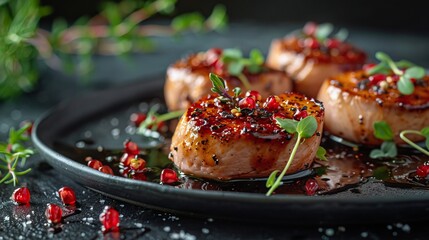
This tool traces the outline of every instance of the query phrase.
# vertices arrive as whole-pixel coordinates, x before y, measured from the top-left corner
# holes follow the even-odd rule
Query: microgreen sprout
[[[348,35],[348,30],[344,28],[339,29],[334,35],[334,28],[333,24],[329,23],[324,23],[316,25],[315,23],[309,23],[307,24],[311,24],[313,28],[315,28],[314,32],[308,33],[304,32],[304,34],[308,35],[313,36],[320,42],[324,42],[328,40],[330,38],[336,39],[340,41],[344,41],[347,39]]]
[[[260,72],[263,70],[264,58],[262,54],[259,50],[255,49],[251,50],[250,55],[249,53],[249,58],[244,58],[242,52],[238,49],[234,49],[226,49],[222,52],[221,59],[222,62],[227,65],[227,70],[230,75],[235,76],[241,81],[243,85],[246,90],[250,90],[251,86],[247,78],[243,73],[243,70],[246,68],[250,73],[255,74]]]
[[[424,77],[426,73],[424,67],[416,66],[415,64],[405,60],[395,62],[385,53],[381,52],[377,52],[375,56],[380,62],[380,63],[369,69],[367,72],[370,76],[378,73],[387,74],[391,72],[400,77],[397,83],[397,87],[400,93],[406,95],[411,95],[414,91],[414,85],[411,79],[420,79]]]
[[[389,157],[391,158],[396,157],[397,153],[397,148],[393,140],[394,136],[394,134],[392,130],[388,124],[384,121],[377,121],[379,122],[375,122],[373,126],[374,130],[374,135],[375,137],[384,141],[381,146],[380,149],[373,149],[370,153],[370,158],[376,159],[377,158],[382,158]]]
[[[388,157],[392,158],[397,156],[397,148],[393,140],[394,136],[393,132],[387,122],[384,121],[374,122],[374,134],[378,139],[385,140],[382,144],[380,149],[375,149],[371,151],[370,156],[372,158],[381,158]],[[429,126],[419,130],[421,131],[415,130],[405,130],[401,131],[399,135],[402,140],[411,146],[423,153],[429,156]],[[408,134],[414,134],[422,136],[425,138],[425,145],[427,149],[425,149],[404,136]]]
[[[31,126],[31,124],[27,124],[21,128],[17,130],[13,128],[10,129],[8,141],[4,143],[0,143],[0,184],[4,183],[8,184],[13,183],[15,186],[18,182],[18,177],[26,174],[31,171],[31,167],[21,171],[17,171],[18,168],[23,168],[25,164],[27,158],[35,152],[31,148],[27,148],[24,144],[29,139],[26,133]]]
[[[302,140],[308,138],[312,137],[317,129],[317,122],[314,116],[308,116],[300,121],[289,119],[276,118],[277,124],[286,131],[291,134],[295,135],[297,139],[289,158],[287,163],[284,168],[280,174],[276,179],[276,177],[279,171],[277,170],[273,171],[268,178],[265,186],[269,189],[265,196],[270,196],[281,184],[283,178],[290,166],[296,154],[298,148]],[[317,157],[323,160],[327,158],[323,154],[327,152],[321,147],[319,147]]]
[[[405,130],[400,133],[400,138],[411,146],[423,153],[429,156],[429,126],[428,126],[419,131],[415,130]],[[428,150],[425,149],[413,142],[405,136],[407,134],[416,134],[424,137],[425,139],[425,145]]]

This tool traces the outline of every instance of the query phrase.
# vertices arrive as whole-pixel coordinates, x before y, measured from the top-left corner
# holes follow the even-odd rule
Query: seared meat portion
[[[316,97],[321,85],[326,78],[336,75],[345,71],[359,70],[365,62],[367,57],[364,52],[348,43],[339,40],[335,38],[327,38],[322,40],[317,38],[314,30],[304,28],[304,30],[296,32],[292,35],[289,35],[282,39],[276,39],[272,41],[267,60],[267,65],[275,69],[284,70],[287,74],[291,76],[294,82],[294,91],[300,92],[310,97]]]
[[[286,118],[299,120],[309,115],[315,116],[318,126],[316,133],[301,144],[289,169],[288,174],[309,168],[312,163],[321,140],[324,112],[322,104],[312,99],[311,100],[300,94],[287,93],[276,96],[271,96],[266,99],[255,97],[254,101],[243,98],[240,102],[240,111],[232,103],[226,103],[211,95],[192,104],[180,120],[172,139],[170,158],[177,166],[184,173],[200,177],[221,180],[226,180],[240,178],[246,178],[267,177],[274,170],[282,170],[286,164],[297,138],[286,132],[276,124],[275,118]]]
[[[228,74],[227,65],[222,62],[221,57],[222,49],[210,49],[209,51],[191,55],[184,59],[179,60],[168,68],[164,90],[164,94],[167,106],[171,111],[188,108],[190,104],[210,94],[211,83],[208,77],[209,73],[213,72],[225,79],[227,85],[231,91],[236,87],[245,88],[239,78]],[[259,91],[262,96],[266,97],[292,90],[292,82],[285,72],[272,69],[264,65],[261,72],[256,73],[252,73],[245,69],[243,70],[243,74],[249,82],[252,89]]]
[[[323,102],[326,109],[325,120],[325,126],[328,131],[333,134],[353,142],[371,145],[376,145],[381,144],[381,140],[375,138],[373,126],[374,122],[381,121],[386,121],[393,131],[396,143],[403,143],[399,136],[400,131],[407,129],[419,130],[429,125],[429,76],[424,77],[414,83],[415,87],[414,93],[410,95],[403,95],[398,91],[397,86],[398,76],[392,75],[377,74],[369,77],[364,70],[360,71],[350,72],[338,75],[324,82],[318,95],[318,99]],[[407,135],[412,141],[421,140],[418,135]]]

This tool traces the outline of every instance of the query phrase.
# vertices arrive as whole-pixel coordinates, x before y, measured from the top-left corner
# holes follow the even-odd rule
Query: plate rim
[[[417,204],[429,205],[428,197],[415,195],[407,196],[397,196],[393,197],[385,196],[373,196],[340,198],[333,195],[319,195],[315,196],[295,195],[282,194],[274,195],[268,197],[261,193],[232,192],[228,191],[208,191],[192,189],[186,189],[150,182],[141,181],[105,174],[73,160],[55,151],[40,138],[40,125],[50,117],[55,116],[62,108],[66,108],[69,104],[73,103],[74,99],[68,99],[55,106],[40,116],[35,122],[31,138],[39,153],[51,164],[56,168],[60,164],[69,165],[68,169],[61,170],[68,171],[78,168],[81,174],[87,174],[95,178],[100,182],[104,182],[107,184],[120,184],[132,189],[140,191],[143,189],[160,194],[167,194],[175,196],[182,196],[188,198],[197,198],[200,200],[217,200],[230,201],[234,204],[292,204],[302,206],[308,206],[316,204],[329,205],[327,206],[346,207],[352,205],[356,207],[367,207],[374,204],[397,204],[401,205],[412,204],[419,205]],[[128,84],[119,87],[124,88],[132,88],[136,85],[141,85],[144,87],[153,85],[154,80]],[[117,91],[118,87],[101,90],[101,92],[108,92]],[[91,92],[80,97],[79,99],[84,99],[89,95],[97,95],[97,92]],[[83,184],[86,188],[92,188],[84,184]],[[156,80],[160,77],[151,77]],[[76,179],[71,179],[80,184]]]

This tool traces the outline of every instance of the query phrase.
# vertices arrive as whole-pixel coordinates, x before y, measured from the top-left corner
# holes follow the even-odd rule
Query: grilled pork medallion
[[[394,140],[397,143],[403,143],[398,135],[403,130],[419,130],[429,125],[429,76],[425,76],[420,79],[411,79],[410,83],[414,89],[412,93],[403,94],[398,89],[398,83],[400,76],[396,75],[392,72],[388,72],[384,74],[380,73],[370,75],[367,70],[362,70],[341,74],[325,81],[322,86],[318,95],[318,99],[323,102],[326,109],[325,122],[326,130],[333,134],[353,142],[371,145],[376,145],[381,144],[381,140],[375,138],[373,126],[375,122],[384,121],[389,125],[395,135]],[[413,141],[422,140],[416,135],[409,135],[408,137]]]
[[[263,97],[292,90],[292,83],[290,79],[284,72],[272,69],[264,65],[264,60],[262,56],[246,59],[241,56],[241,52],[236,49],[211,49],[206,52],[197,53],[180,60],[169,67],[167,73],[164,89],[166,103],[170,111],[189,108],[190,104],[210,94],[211,83],[208,77],[209,73],[213,72],[225,79],[230,91],[235,87],[240,87],[243,89],[250,88],[259,91]],[[249,86],[244,85],[243,82],[248,82]]]
[[[310,97],[316,97],[321,85],[326,78],[333,76],[345,71],[360,69],[365,62],[367,57],[364,52],[348,43],[344,42],[345,37],[344,31],[340,31],[337,35],[332,36],[332,26],[328,24],[317,25],[313,23],[309,23],[301,30],[293,33],[281,39],[276,39],[272,41],[267,60],[267,65],[275,69],[283,70],[291,76],[294,81],[294,90],[305,94]]]
[[[288,174],[309,168],[312,163],[320,143],[323,125],[324,110],[321,103],[297,93],[286,93],[264,99],[255,91],[248,91],[245,97],[234,97],[234,101],[230,101],[211,95],[192,104],[187,110],[180,120],[172,139],[170,158],[182,172],[199,177],[222,180],[245,178],[268,177],[273,170],[282,170],[286,164],[297,139],[276,125],[276,118],[284,118],[300,120],[310,115],[316,118],[318,125],[316,133],[302,143],[289,169]]]

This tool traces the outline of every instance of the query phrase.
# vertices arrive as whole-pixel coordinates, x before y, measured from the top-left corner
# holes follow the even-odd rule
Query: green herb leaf
[[[384,121],[377,121],[379,122],[374,122],[373,129],[374,127],[374,136],[379,139],[386,141],[392,140],[394,136],[393,132],[389,125]]]
[[[297,129],[298,121],[291,119],[276,118],[276,121],[278,125],[289,133],[292,134],[297,132]]]
[[[273,186],[276,179],[277,173],[280,171],[278,170],[274,170],[269,176],[266,182],[266,187],[269,188]]]
[[[204,22],[204,18],[201,14],[197,12],[192,12],[194,13],[188,13],[175,17],[171,23],[171,25],[176,32],[182,32],[186,30],[199,31],[203,30]]]
[[[226,90],[225,87],[226,87],[225,83],[223,79],[217,75],[212,73],[209,73],[209,79],[211,80],[213,87],[211,90],[212,92],[217,93],[221,95],[223,95]]]
[[[392,157],[390,158],[397,156],[397,149],[396,144],[392,141],[386,141],[382,143],[381,147],[381,151],[383,152],[385,157]]]
[[[326,153],[327,153],[326,149],[325,149],[321,146],[319,146],[316,153],[316,157],[321,160],[327,161],[328,159],[326,157]]]
[[[21,128],[17,130],[10,128],[8,141],[5,143],[0,143],[0,160],[4,163],[3,166],[0,162],[0,169],[5,170],[6,174],[0,171],[0,183],[12,183],[15,185],[19,182],[17,177],[28,173],[32,169],[28,169],[21,171],[17,171],[18,169],[23,167],[27,158],[35,152],[31,149],[26,147],[24,144],[28,139],[26,132],[31,125],[27,124]],[[18,166],[18,162],[21,162],[20,166]]]
[[[328,38],[328,36],[332,33],[333,29],[333,25],[329,23],[326,23],[318,25],[315,33],[315,37],[320,40],[324,40],[324,39]]]
[[[378,149],[373,149],[370,153],[370,158],[375,159],[384,157],[384,154],[382,150]]]
[[[398,68],[408,68],[414,66],[415,66],[415,64],[409,61],[405,60],[401,60],[395,63],[396,64]]]
[[[388,62],[393,62],[393,61],[386,53],[382,52],[376,52],[375,57],[381,62],[387,63]]]
[[[341,28],[334,36],[334,38],[339,40],[340,41],[345,41],[347,38],[349,34],[348,30],[344,28]]]
[[[400,79],[397,84],[398,89],[401,94],[408,95],[412,94],[414,91],[414,85],[409,78],[405,76],[401,76]]]
[[[234,48],[230,48],[228,49],[224,49],[221,56],[221,61],[226,64],[230,63],[232,61],[236,61],[234,60],[240,59],[242,58],[242,54],[241,50]]]
[[[368,75],[373,75],[379,73],[384,74],[388,74],[390,73],[390,69],[388,67],[386,63],[382,62],[369,69],[367,72]]]
[[[236,76],[240,75],[245,67],[243,62],[239,61],[233,61],[235,62],[230,62],[228,66],[228,71],[231,75]]]
[[[315,132],[317,129],[317,122],[314,116],[307,116],[307,117],[299,121],[297,125],[296,129],[299,135],[300,135],[304,138],[308,138],[312,136]]]
[[[222,54],[220,59],[223,63],[227,65],[228,73],[234,76],[240,77],[240,80],[243,81],[243,76],[242,74],[245,67],[252,74],[261,72],[263,68],[262,67],[264,62],[264,58],[261,52],[257,49],[253,49],[250,53],[249,58],[244,58],[241,51],[238,49],[225,49]],[[251,86],[247,84],[247,80],[243,83],[248,90]]]
[[[429,149],[429,127],[426,127],[424,128],[420,131],[423,136],[425,136],[426,140],[425,138],[425,144],[427,149]]]
[[[370,152],[370,157],[374,159],[379,158],[392,158],[397,156],[397,149],[396,144],[392,141],[384,141],[382,144],[380,149],[375,149]]]
[[[423,136],[429,137],[429,127],[426,127],[424,128],[420,131]]]
[[[261,52],[257,49],[253,49],[252,51],[251,49],[250,55],[250,59],[252,63],[253,64],[258,65],[262,65],[264,62],[264,57]]]
[[[237,98],[241,93],[242,92],[241,88],[237,87],[236,86],[233,90],[234,94],[234,98],[235,96]]]
[[[424,77],[426,72],[425,73],[425,69],[421,67],[414,66],[405,70],[404,77],[409,78],[411,78],[420,79]]]
[[[280,174],[270,188],[266,194],[266,196],[270,196],[278,186],[280,186],[281,181],[293,161],[299,146],[301,143],[301,139],[311,137],[317,129],[317,123],[316,119],[312,116],[308,116],[298,122],[296,126],[294,122],[286,120],[287,119],[276,118],[277,123],[283,128],[287,131],[294,131],[298,132],[297,140],[295,144],[289,157],[288,161]],[[277,174],[271,174],[270,177],[273,175]]]
[[[9,2],[9,0],[0,0],[0,6],[1,6]]]
[[[218,30],[223,30],[227,25],[228,19],[225,6],[221,5],[216,5],[213,10],[210,16],[207,18],[206,23],[209,29]]]

